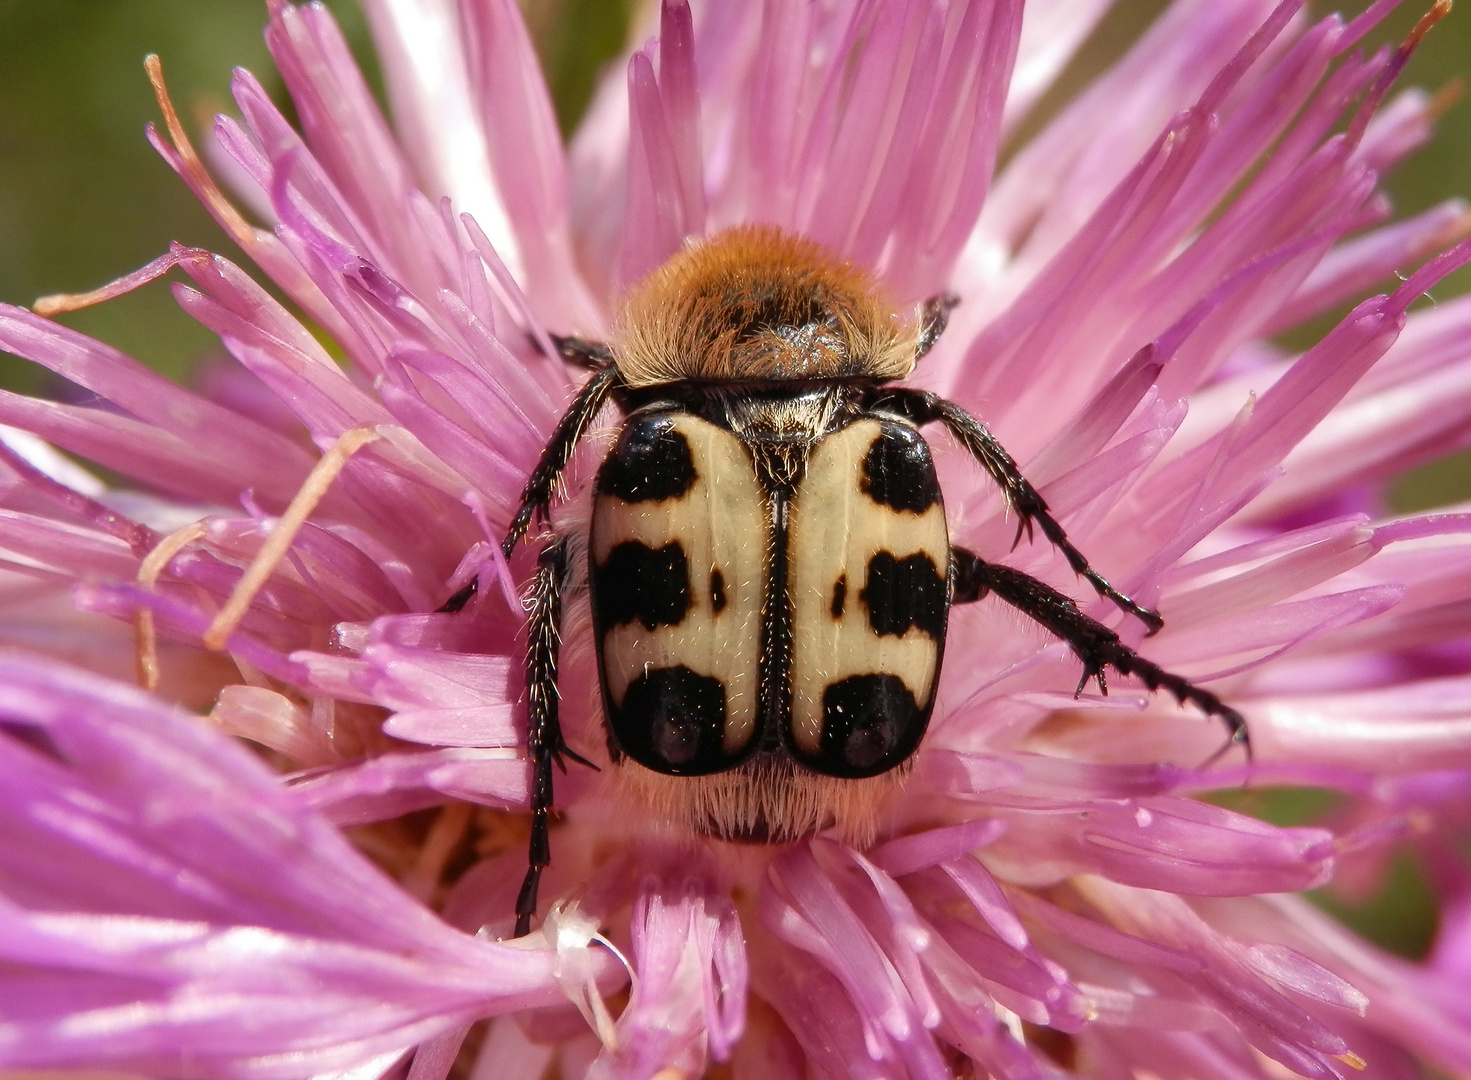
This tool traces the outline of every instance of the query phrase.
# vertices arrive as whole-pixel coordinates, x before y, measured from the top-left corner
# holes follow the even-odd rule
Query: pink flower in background
[[[1392,4],[1314,21],[1290,2],[1178,0],[1136,46],[993,173],[998,153],[1108,6],[1097,0],[935,0],[665,4],[653,40],[606,84],[566,153],[512,0],[368,0],[399,134],[382,118],[325,8],[272,3],[268,40],[301,120],[295,131],[246,72],[201,161],[173,115],[154,143],[295,311],[222,256],[180,247],[105,295],[179,267],[175,296],[239,362],[190,391],[33,312],[0,308],[0,344],[87,390],[86,405],[0,394],[0,551],[33,651],[0,661],[0,1065],[111,1068],[178,1077],[445,1076],[459,1054],[475,1077],[693,1078],[720,1061],[737,1077],[1258,1077],[1471,1072],[1471,878],[1456,845],[1471,811],[1471,512],[1387,518],[1377,496],[1384,479],[1464,445],[1471,427],[1471,299],[1408,308],[1471,253],[1459,202],[1393,223],[1377,177],[1428,137],[1433,102],[1389,87],[1409,52],[1356,48]],[[606,336],[621,293],[694,237],[746,222],[774,223],[874,272],[906,304],[949,290],[963,301],[913,379],[984,417],[1098,568],[1167,621],[1142,652],[1226,697],[1248,717],[1255,759],[1211,758],[1222,728],[1128,684],[1074,699],[1079,665],[1064,647],[990,602],[954,611],[936,714],[912,777],[866,852],[825,836],[773,849],[673,836],[585,768],[562,775],[539,931],[507,941],[526,855],[522,589],[533,559],[496,554],[526,477],[583,373],[556,360],[547,333]],[[1442,932],[1423,965],[1382,954],[1291,895],[1340,877],[1365,880],[1406,843],[1418,848],[1441,895]],[[1016,548],[1003,499],[965,454],[933,438],[955,540],[1067,589],[1126,636],[1140,630],[1089,595],[1045,541]],[[606,765],[584,598],[564,623],[563,725],[575,751]],[[1281,829],[1192,797],[1245,784],[1325,787],[1342,801],[1324,826]],[[174,700],[213,701],[210,724],[56,657],[126,679],[138,634],[141,679]],[[557,527],[585,524],[597,438],[577,458]],[[1353,302],[1351,314],[1300,356],[1272,336]],[[464,614],[434,611],[475,573],[481,594]],[[112,491],[52,446],[130,478]]]

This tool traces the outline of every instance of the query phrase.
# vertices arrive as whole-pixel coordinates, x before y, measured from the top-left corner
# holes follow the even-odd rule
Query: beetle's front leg
[[[1229,738],[1220,753],[1239,743],[1250,757],[1249,735],[1244,718],[1216,695],[1162,668],[1123,643],[1115,632],[1080,611],[1073,600],[1047,584],[1011,567],[987,562],[964,548],[952,548],[952,604],[972,603],[991,593],[1064,640],[1081,660],[1085,668],[1076,692],[1080,694],[1090,680],[1096,680],[1102,693],[1108,693],[1103,670],[1110,666],[1123,675],[1134,675],[1152,690],[1166,689],[1181,703],[1192,703],[1208,714],[1220,718],[1228,728]]]
[[[595,371],[578,393],[556,426],[523,490],[520,505],[502,542],[502,552],[508,560],[536,516],[547,514],[561,477],[577,445],[620,382],[618,368],[610,364]],[[461,611],[478,591],[478,575],[455,593],[437,611],[451,613]],[[564,348],[590,347],[576,339],[557,339],[577,343]]]
[[[910,388],[882,386],[872,390],[864,406],[899,414],[919,426],[938,421],[973,456],[1001,487],[1008,502],[1018,515],[1017,542],[1024,530],[1030,536],[1034,521],[1049,541],[1062,553],[1075,573],[1085,578],[1100,596],[1107,598],[1122,610],[1144,622],[1150,636],[1162,627],[1164,621],[1158,613],[1137,603],[1117,590],[1091,566],[1087,558],[1075,547],[1038,492],[1022,474],[1015,461],[982,423],[959,406],[934,394]]]
[[[547,513],[562,475],[577,445],[620,381],[618,367],[610,365],[596,371],[583,386],[555,428],[523,490],[521,504],[502,543],[502,552],[508,559],[536,515]]]

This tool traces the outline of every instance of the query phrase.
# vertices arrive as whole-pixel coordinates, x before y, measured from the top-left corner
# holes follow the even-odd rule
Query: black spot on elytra
[[[823,729],[817,759],[803,759],[807,766],[828,776],[857,778],[877,775],[895,768],[912,754],[924,733],[929,713],[920,709],[902,679],[892,674],[868,674],[849,677],[826,687],[823,698]]]
[[[845,575],[839,577],[834,586],[830,611],[833,618],[840,619],[844,613],[847,584]]]
[[[922,513],[940,501],[941,495],[938,480],[927,444],[917,431],[899,424],[883,423],[879,434],[871,445],[864,459],[862,483],[863,489],[874,501],[898,511]]]
[[[727,603],[723,574],[717,567],[711,570],[710,582],[711,602],[713,613],[718,614],[724,609]]]
[[[655,415],[631,422],[623,430],[617,443],[600,468],[597,478],[597,489],[600,494],[611,495],[628,502],[659,501],[680,497],[690,489],[697,476],[688,442],[668,415]]]
[[[870,625],[876,634],[902,636],[913,625],[937,642],[942,639],[947,613],[947,581],[927,554],[917,553],[900,560],[887,552],[880,552],[869,561],[867,581],[859,596],[867,607]]]
[[[676,540],[656,550],[638,542],[630,541],[614,546],[606,561],[593,567],[596,623],[600,634],[613,627],[639,620],[648,631],[663,625],[676,625],[683,620],[692,603],[688,562],[680,544]]]
[[[648,769],[667,775],[701,775],[728,769],[738,762],[725,751],[723,744],[726,713],[726,692],[722,682],[681,666],[649,669],[630,684],[621,706],[611,711],[610,727],[620,750]]]

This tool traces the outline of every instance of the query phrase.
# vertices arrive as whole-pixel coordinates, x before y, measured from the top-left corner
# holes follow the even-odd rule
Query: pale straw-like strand
[[[228,200],[206,169],[202,160],[187,135],[168,92],[163,76],[161,62],[157,54],[150,54],[144,58],[144,67],[155,94],[169,137],[187,172],[197,185],[201,196],[216,213],[221,223],[236,241],[248,251],[253,247],[257,231]]]
[[[313,468],[287,509],[273,528],[255,558],[247,568],[225,605],[215,617],[203,636],[204,646],[215,651],[222,650],[226,640],[238,625],[258,592],[283,558],[299,530],[354,453],[382,437],[374,427],[365,426],[351,429],[340,436]]]
[[[475,808],[471,803],[455,801],[445,806],[437,816],[413,865],[400,881],[405,890],[422,901],[429,902],[433,899],[449,860],[464,837],[471,823]]]
[[[145,71],[154,91],[170,141],[184,169],[197,188],[200,197],[215,213],[222,226],[247,251],[255,250],[257,231],[230,202],[210,175],[182,125],[165,83],[160,58],[153,53],[144,58]],[[140,269],[94,290],[83,293],[57,293],[38,298],[31,307],[36,313],[48,318],[97,305],[129,292],[165,274],[184,258],[206,255],[194,249],[180,248],[159,257]]]
[[[166,536],[147,554],[140,564],[136,580],[139,585],[151,591],[168,563],[183,549],[205,535],[206,527],[202,521],[197,521]],[[136,680],[140,686],[151,692],[158,688],[160,675],[158,665],[156,627],[152,608],[139,607],[134,615]]]

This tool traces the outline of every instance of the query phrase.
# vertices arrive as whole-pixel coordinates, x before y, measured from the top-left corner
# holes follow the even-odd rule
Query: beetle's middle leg
[[[1015,461],[984,425],[959,406],[932,393],[904,387],[881,386],[871,391],[864,403],[866,407],[898,413],[919,426],[939,421],[1000,485],[1008,502],[1018,515],[1017,542],[1024,531],[1030,536],[1034,522],[1054,547],[1062,553],[1075,573],[1087,580],[1096,592],[1145,624],[1151,636],[1163,626],[1163,619],[1158,613],[1139,604],[1118,590],[1096,571],[1053,516],[1041,495],[1023,475]]]
[[[1083,663],[1084,671],[1075,693],[1080,694],[1090,680],[1095,680],[1103,693],[1107,693],[1104,669],[1110,666],[1123,675],[1136,675],[1150,690],[1167,690],[1182,704],[1188,702],[1221,719],[1230,733],[1226,747],[1239,744],[1250,754],[1249,734],[1243,717],[1214,694],[1153,663],[1122,642],[1117,633],[1083,613],[1072,599],[1045,583],[1011,567],[985,561],[965,548],[952,547],[953,585],[952,605],[974,602],[992,593],[1066,642]]]

